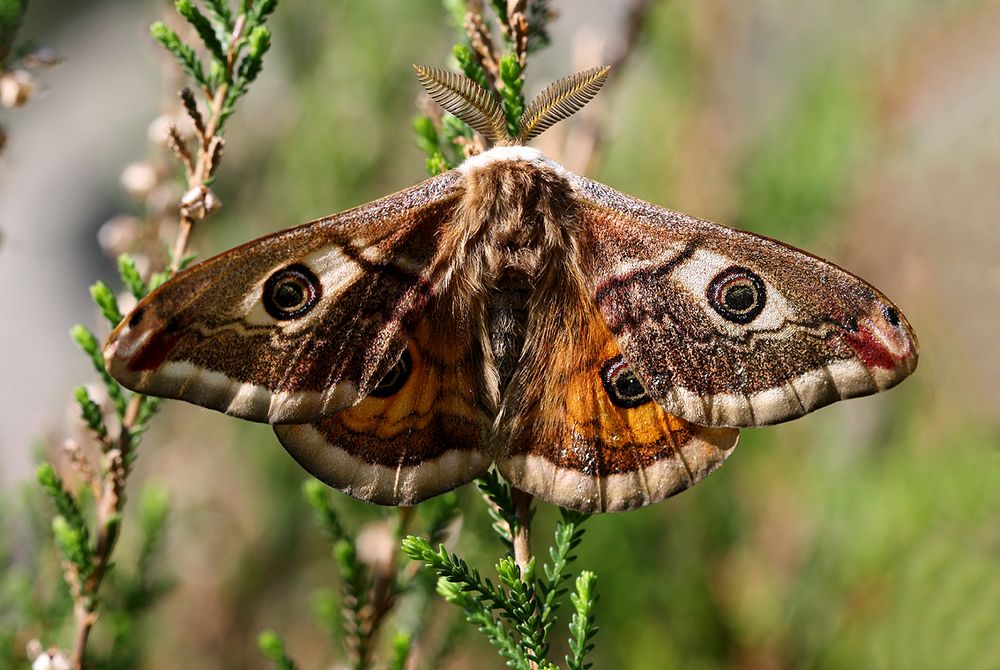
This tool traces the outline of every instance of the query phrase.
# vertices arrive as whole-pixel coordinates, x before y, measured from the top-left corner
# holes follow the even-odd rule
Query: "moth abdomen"
[[[528,318],[528,304],[531,288],[526,278],[508,275],[486,294],[486,313],[490,347],[498,379],[498,389],[501,397],[509,384],[513,375],[525,344]]]

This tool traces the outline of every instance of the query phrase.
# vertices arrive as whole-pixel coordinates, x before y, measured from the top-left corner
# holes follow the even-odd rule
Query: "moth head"
[[[594,97],[604,84],[610,71],[610,66],[598,67],[583,71],[557,81],[547,87],[523,109],[516,134],[512,138],[508,132],[507,119],[502,104],[494,94],[466,76],[430,67],[414,65],[419,80],[432,99],[444,109],[457,117],[494,144],[523,144],[538,136],[546,129],[575,113]]]

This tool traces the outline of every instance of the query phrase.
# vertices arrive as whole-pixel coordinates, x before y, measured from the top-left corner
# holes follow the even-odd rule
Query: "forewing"
[[[837,400],[882,391],[904,379],[916,366],[918,345],[914,333],[898,308],[874,287],[833,264],[773,240],[700,220],[631,198],[601,184],[573,175],[582,232],[588,288],[626,359],[648,392],[672,413],[701,425],[748,426],[770,424],[794,418]]]
[[[104,354],[110,373],[130,389],[149,394],[182,399],[244,418],[275,423],[311,421],[352,405],[374,388],[398,359],[408,337],[435,293],[449,257],[440,240],[462,194],[462,176],[453,171],[356,209],[247,243],[183,272],[144,299],[111,335]],[[302,309],[292,309],[300,297]]]
[[[505,397],[496,437],[496,464],[505,478],[514,486],[551,503],[585,512],[625,511],[649,505],[691,487],[723,463],[738,443],[737,429],[700,427],[668,413],[648,396],[629,373],[616,343],[582,287],[570,289],[572,282],[554,283],[537,291],[531,308],[526,350]]]
[[[469,330],[447,310],[439,310],[420,321],[398,363],[375,390],[358,404],[314,424],[275,426],[275,430],[282,444],[304,468],[333,487],[362,500],[385,505],[411,505],[454,488],[484,474],[492,460],[482,446],[489,421],[479,399],[475,360],[470,349]]]

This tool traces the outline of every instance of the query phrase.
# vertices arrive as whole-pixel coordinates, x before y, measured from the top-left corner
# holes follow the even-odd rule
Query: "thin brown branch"
[[[83,670],[85,652],[90,633],[97,620],[98,592],[109,567],[111,557],[119,536],[121,515],[125,504],[125,489],[128,473],[129,456],[133,445],[132,429],[135,425],[144,396],[134,394],[127,405],[120,433],[115,446],[106,453],[105,473],[100,495],[97,501],[97,521],[98,535],[92,560],[91,570],[87,578],[74,593],[74,615],[76,626],[70,660],[73,670]]]
[[[567,132],[564,153],[564,164],[572,171],[586,174],[599,157],[604,138],[603,129],[604,124],[599,119],[602,99],[608,99],[609,93],[605,90],[605,95],[596,99],[596,105],[592,105],[573,128]],[[648,22],[650,10],[653,4],[653,0],[628,0],[619,36],[608,40],[605,45],[602,62],[609,66],[613,74],[623,72],[625,66],[634,53]],[[616,81],[613,77],[611,85]]]
[[[511,493],[518,521],[517,527],[512,530],[512,536],[515,562],[524,576],[532,556],[530,541],[530,532],[532,517],[532,511],[533,495],[511,487]]]
[[[218,163],[219,147],[222,140],[217,134],[229,86],[224,83],[219,86],[212,97],[209,120],[201,133],[196,163],[188,181],[188,188],[185,201],[191,193],[198,194],[196,203],[182,203],[178,232],[171,258],[170,273],[175,273],[179,270],[185,256],[191,231],[195,222],[201,219],[215,209],[209,201],[210,192],[207,187],[207,183]],[[228,60],[231,69],[234,56],[231,48]]]
[[[470,11],[465,14],[464,28],[474,55],[478,63],[483,69],[490,81],[494,87],[499,77],[499,56],[494,46],[490,32],[484,21],[482,13],[474,13]]]
[[[126,496],[126,487],[134,445],[133,434],[144,399],[144,395],[136,394],[130,398],[122,421],[120,434],[115,444],[105,452],[105,470],[97,501],[97,534],[90,573],[74,594],[75,635],[70,660],[73,670],[84,670],[84,659],[90,634],[97,619],[98,593],[111,563],[111,557],[118,540]],[[206,185],[218,165],[223,140],[218,134],[229,86],[223,83],[212,94],[208,124],[200,124],[200,118],[194,119],[199,138],[197,157],[194,161],[181,142],[182,152],[174,147],[185,167],[188,185],[185,201],[193,191],[200,196],[196,204],[181,202],[179,226],[170,263],[171,274],[178,272],[186,254],[193,224],[218,208],[218,201]],[[227,57],[227,69],[231,75],[237,55],[238,36],[245,18],[241,15],[234,30],[234,38]],[[176,142],[181,139],[174,128],[169,141]]]
[[[519,569],[521,581],[525,581],[528,570],[532,557],[530,535],[533,514],[532,505],[534,496],[511,486],[511,495],[517,517],[517,525],[512,534],[514,558]],[[529,660],[528,665],[529,670],[537,670],[538,666],[536,662]],[[534,606],[537,606],[537,598]],[[533,591],[533,586],[529,586]]]
[[[377,575],[372,590],[372,602],[375,607],[373,615],[371,638],[376,635],[385,617],[394,607],[398,593],[398,558],[401,545],[401,540],[406,534],[415,515],[415,508],[411,507],[399,508],[399,518],[391,553],[383,571]]]

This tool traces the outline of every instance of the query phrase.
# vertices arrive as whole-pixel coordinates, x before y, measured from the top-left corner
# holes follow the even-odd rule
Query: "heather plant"
[[[139,546],[131,575],[117,568],[115,595],[107,598],[104,586],[115,565],[112,560],[125,520],[128,481],[143,437],[161,404],[158,398],[128,391],[107,373],[98,337],[85,326],[76,325],[70,335],[92,363],[100,383],[96,387],[78,386],[73,394],[88,435],[80,440],[67,440],[61,454],[72,473],[72,484],[50,461],[40,465],[36,479],[53,504],[52,533],[72,605],[72,634],[64,641],[56,639],[29,644],[29,655],[38,667],[134,667],[142,658],[135,629],[143,613],[164,594],[169,582],[152,574],[152,563],[164,531],[169,508],[165,491],[149,483],[139,493]],[[134,256],[124,253],[118,256],[118,270],[129,301],[139,300],[193,260],[187,249],[190,230],[222,205],[211,187],[223,157],[225,123],[260,71],[271,40],[266,21],[277,5],[276,0],[244,0],[234,10],[226,0],[206,0],[203,10],[189,0],[178,0],[174,6],[201,43],[194,47],[163,22],[154,23],[149,32],[174,58],[191,82],[178,93],[189,129],[183,132],[177,123],[165,122],[163,141],[182,164],[186,188],[175,206],[174,243],[165,253],[155,248],[145,250],[141,265]],[[111,329],[122,321],[121,301],[107,284],[99,281],[90,288],[91,297]],[[123,184],[142,200],[152,192],[158,174],[150,167],[136,164],[123,174]],[[99,620],[109,627],[108,641],[99,652],[89,641]],[[147,207],[148,219],[135,225],[162,226],[167,212]],[[167,260],[154,269],[165,255]]]

